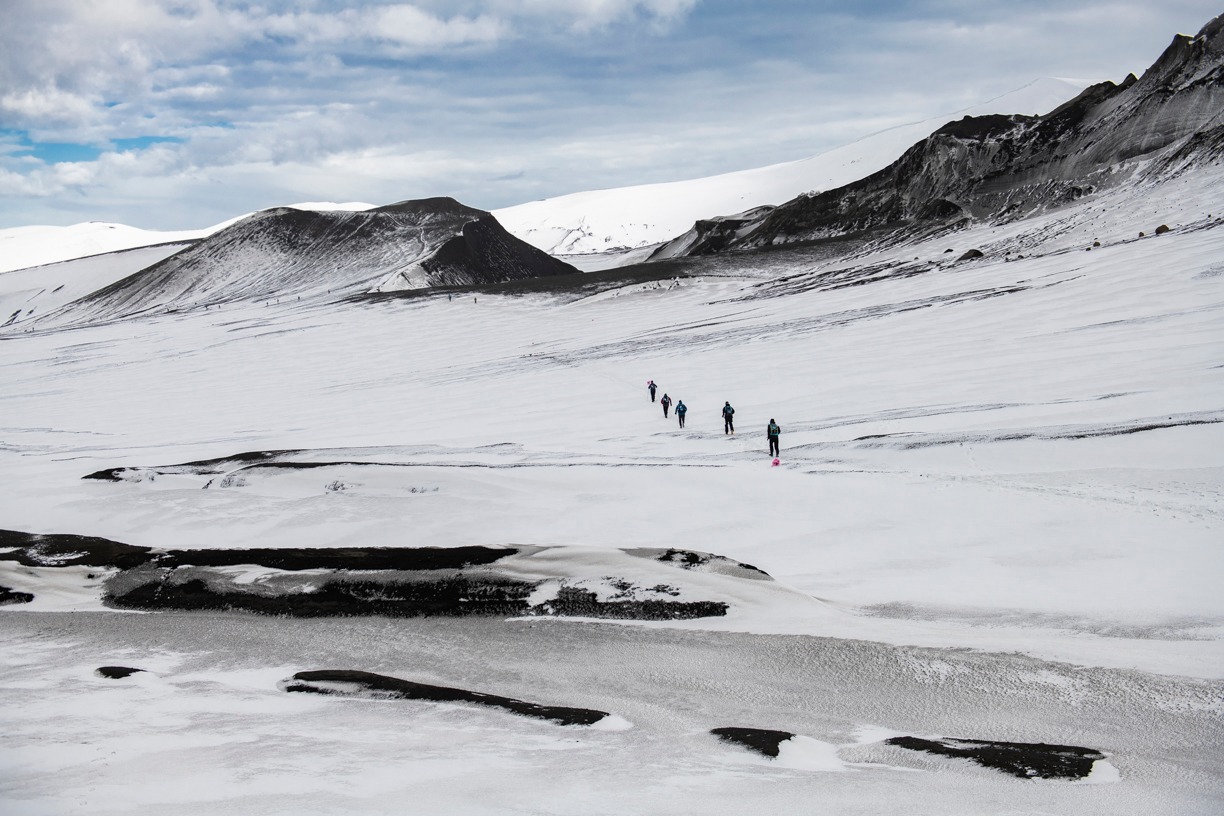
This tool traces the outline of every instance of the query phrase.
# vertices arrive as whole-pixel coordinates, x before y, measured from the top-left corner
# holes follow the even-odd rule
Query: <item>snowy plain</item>
[[[925,243],[837,252],[819,246],[673,263],[674,281],[522,294],[471,292],[297,307],[242,304],[55,331],[13,328],[0,335],[1,528],[92,535],[152,547],[509,546],[542,548],[519,563],[532,573],[594,582],[633,570],[730,603],[728,616],[678,622],[617,623],[550,619],[281,619],[234,613],[124,613],[100,610],[90,575],[0,564],[0,584],[37,595],[33,604],[0,608],[0,801],[6,814],[213,813],[602,813],[889,812],[904,800],[908,813],[1217,814],[1224,797],[1224,596],[1224,179],[1219,167],[1158,186],[1117,189],[1033,219],[949,233]],[[305,669],[353,669],[614,713],[628,728],[565,728],[459,704],[335,699],[282,693],[277,682]],[[1017,779],[961,761],[904,752],[881,741],[897,734],[1086,745],[1109,756],[1092,776],[1076,783]],[[627,552],[643,547],[699,550],[758,566],[772,582],[649,564]],[[267,449],[328,467],[242,470],[219,480],[157,467]],[[717,741],[711,727],[779,728],[799,735],[775,761]],[[647,378],[691,408],[683,432],[646,395]],[[764,426],[773,417],[783,426],[781,467],[765,454]],[[109,467],[147,468],[120,482],[82,481],[81,476]],[[120,681],[97,677],[95,667],[120,664],[147,670]],[[718,408],[734,404],[738,434],[724,435]],[[986,257],[956,262],[971,247]]]

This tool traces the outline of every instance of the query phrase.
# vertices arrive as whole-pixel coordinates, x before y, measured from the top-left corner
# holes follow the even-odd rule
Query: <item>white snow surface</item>
[[[0,529],[99,536],[153,547],[490,546],[519,548],[508,569],[605,593],[614,577],[731,605],[726,617],[628,624],[558,619],[280,619],[233,613],[123,614],[99,608],[99,573],[0,563],[0,585],[36,593],[35,604],[0,607],[0,810],[7,814],[232,813],[671,813],[828,812],[976,814],[1217,814],[1224,792],[1224,169],[1217,166],[1156,186],[1120,187],[1030,220],[948,234],[927,243],[829,257],[804,248],[722,259],[671,286],[632,285],[586,298],[568,292],[278,306],[230,305],[66,330],[0,332]],[[329,698],[278,691],[280,680],[309,669],[355,669],[537,702],[607,710],[615,729],[568,728],[466,704]],[[1082,782],[1022,780],[965,761],[919,754],[882,743],[898,734],[1081,745],[1107,754]],[[321,468],[226,467],[205,476],[158,467],[266,449]],[[796,733],[773,762],[717,740],[708,731],[725,725]],[[642,553],[672,547],[717,554],[767,571],[768,581],[719,560],[696,571]],[[683,431],[646,396],[647,378],[691,408]],[[763,429],[771,417],[782,425],[782,466],[771,468]],[[137,468],[120,483],[80,479],[110,467]],[[147,669],[121,681],[94,675],[105,664]],[[733,403],[739,434],[724,435],[718,409]],[[838,287],[848,270],[874,270],[874,282]],[[273,579],[270,571],[232,571],[255,584]],[[985,258],[951,261],[975,246]]]
[[[762,205],[778,205],[805,193],[833,189],[860,179],[888,166],[907,150],[946,123],[967,116],[994,114],[1044,114],[1068,101],[1092,83],[1082,79],[1044,78],[1004,95],[966,109],[914,123],[891,128],[809,158],[703,178],[575,193],[495,210],[492,214],[515,236],[551,254],[565,256],[602,253],[663,243],[690,229],[697,220],[741,212]]]

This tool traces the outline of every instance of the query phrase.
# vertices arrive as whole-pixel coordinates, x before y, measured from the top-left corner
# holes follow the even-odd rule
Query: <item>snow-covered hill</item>
[[[123,319],[153,311],[216,307],[237,301],[258,302],[334,300],[353,295],[418,289],[430,286],[485,284],[576,272],[574,268],[507,234],[488,213],[464,206],[449,197],[412,201],[355,212],[323,212],[280,208],[256,213],[156,263],[70,303],[52,314],[34,318],[40,328]]]
[[[554,255],[597,253],[664,242],[689,229],[696,220],[745,210],[762,205],[778,205],[806,192],[833,189],[872,174],[896,160],[904,151],[946,123],[964,116],[1003,113],[1037,114],[1048,112],[1082,91],[1090,82],[1070,79],[1046,78],[965,110],[886,130],[807,159],[704,178],[577,193],[496,210],[494,214],[511,233]]]

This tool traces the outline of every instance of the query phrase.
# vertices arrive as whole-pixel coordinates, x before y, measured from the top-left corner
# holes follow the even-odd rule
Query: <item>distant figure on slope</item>
[[[655,398],[657,387],[653,380],[648,380],[647,387],[649,391],[652,403],[655,402]]]
[[[769,454],[776,457],[780,455],[779,450],[779,443],[780,427],[772,417],[767,427],[767,437],[769,445]]]
[[[666,392],[665,392],[660,401],[663,411],[664,418],[668,418],[669,409],[672,403],[671,399]]]
[[[724,434],[734,434],[733,416],[735,411],[727,400],[722,410],[722,415],[724,419]]]
[[[687,411],[687,407],[681,399],[676,403],[675,413],[678,419],[680,429],[685,427],[685,415]]]

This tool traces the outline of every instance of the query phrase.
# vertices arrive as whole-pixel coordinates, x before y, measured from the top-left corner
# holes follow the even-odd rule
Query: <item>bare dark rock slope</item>
[[[336,299],[357,294],[447,286],[485,284],[575,273],[575,269],[507,233],[490,213],[465,206],[449,197],[404,202],[360,212],[321,212],[279,208],[258,212],[151,266],[72,303],[44,319],[45,324],[96,322],[162,311],[213,306],[230,302]]]
[[[1121,83],[1106,82],[1089,87],[1074,99],[1043,116],[997,115],[964,118],[946,125],[912,147],[889,167],[844,187],[797,198],[778,207],[698,222],[692,230],[659,248],[652,260],[842,237],[873,230],[909,228],[954,223],[965,219],[1012,220],[1078,199],[1118,183],[1166,178],[1200,162],[1220,162],[1224,145],[1224,18],[1223,14],[1209,22],[1196,37],[1179,35],[1140,79],[1131,74]]]

